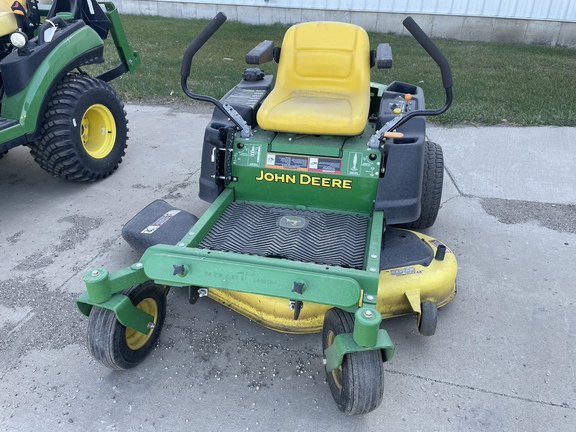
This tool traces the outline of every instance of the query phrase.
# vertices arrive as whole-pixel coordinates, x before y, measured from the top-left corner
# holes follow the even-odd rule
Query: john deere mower
[[[36,161],[45,171],[60,178],[77,181],[94,181],[107,177],[117,168],[125,153],[127,134],[127,122],[123,104],[116,92],[107,82],[137,67],[140,62],[138,55],[129,45],[116,8],[110,1],[100,4],[93,0],[55,0],[49,10],[40,10],[35,0],[0,0],[0,156],[16,146],[27,145]],[[110,31],[120,59],[118,66],[96,77],[90,76],[82,67],[104,61],[104,41]],[[47,16],[41,24],[41,15]]]
[[[191,92],[187,84],[194,55],[227,19],[220,12],[185,50],[181,70],[182,88],[189,97],[216,105],[204,136],[199,196],[212,204],[200,218],[162,201],[154,201],[124,226],[122,235],[142,256],[135,264],[112,273],[103,268],[90,269],[83,277],[88,290],[76,300],[77,308],[88,317],[87,338],[90,355],[109,368],[124,369],[136,366],[155,348],[165,317],[167,288],[187,288],[190,304],[207,296],[271,329],[292,333],[322,332],[323,354],[329,387],[339,409],[348,414],[364,414],[377,408],[383,399],[383,363],[391,359],[395,349],[386,330],[380,328],[383,318],[415,313],[419,333],[431,336],[436,330],[437,310],[454,298],[457,266],[453,252],[438,240],[411,230],[432,226],[439,210],[443,178],[443,156],[440,146],[426,139],[425,117],[446,112],[452,101],[452,77],[448,61],[410,16],[403,24],[440,67],[446,98],[444,105],[437,110],[425,109],[423,90],[415,85],[396,81],[387,85],[370,82],[370,67],[389,68],[392,64],[391,46],[382,43],[372,52],[366,31],[354,25],[336,22],[311,22],[294,25],[286,33],[280,48],[271,41],[260,42],[245,58],[251,66],[274,60],[279,63],[276,80],[257,67],[246,68],[241,81],[220,100]]]

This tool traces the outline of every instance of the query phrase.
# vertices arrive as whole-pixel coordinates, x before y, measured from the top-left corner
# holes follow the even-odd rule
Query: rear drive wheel
[[[93,181],[105,178],[116,170],[125,153],[127,137],[127,121],[123,103],[112,87],[100,80],[86,75],[71,74],[65,77],[53,93],[48,104],[40,134],[40,139],[30,144],[32,155],[41,168],[54,176],[69,180],[80,181]]]
[[[365,414],[374,410],[380,405],[383,398],[384,387],[383,374],[383,358],[380,350],[365,351],[349,353],[344,356],[342,364],[339,368],[327,373],[327,381],[335,401],[341,411],[349,415]],[[327,310],[324,320],[323,331],[323,351],[334,343],[335,337],[340,334],[353,332],[354,324],[354,315],[336,308]]]
[[[425,148],[423,181],[422,185],[421,208],[421,212],[419,217],[416,221],[399,225],[399,227],[410,229],[421,229],[431,227],[434,223],[438,214],[441,202],[443,183],[444,166],[442,149],[440,145],[430,141],[426,141]]]
[[[114,312],[108,309],[93,306],[88,320],[87,335],[88,349],[92,357],[108,368],[119,370],[133,368],[146,358],[156,345],[164,322],[166,311],[166,291],[163,287],[150,283],[145,283],[123,291],[122,294],[127,295],[135,306],[153,316],[154,327],[146,335],[135,330],[127,328],[118,321]]]

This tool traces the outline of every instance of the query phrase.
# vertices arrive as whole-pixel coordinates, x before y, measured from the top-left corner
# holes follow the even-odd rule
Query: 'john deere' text
[[[352,180],[335,178],[314,176],[302,173],[294,174],[271,172],[267,172],[263,170],[260,170],[260,174],[254,179],[257,181],[261,181],[282,183],[306,185],[331,188],[348,189],[352,189]]]

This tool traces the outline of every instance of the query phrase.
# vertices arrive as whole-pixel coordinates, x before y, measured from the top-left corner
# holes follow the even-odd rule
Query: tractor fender
[[[2,103],[2,117],[17,120],[20,124],[29,141],[33,140],[40,127],[48,101],[56,87],[71,70],[84,65],[103,62],[103,52],[104,48],[102,40],[94,30],[82,24],[78,29],[59,41],[38,61],[26,61],[23,66],[18,67],[18,58],[8,58],[19,54],[15,51],[2,62],[2,76],[19,77],[24,76],[26,80],[25,85],[15,93],[8,90],[9,87],[5,81],[5,93]]]

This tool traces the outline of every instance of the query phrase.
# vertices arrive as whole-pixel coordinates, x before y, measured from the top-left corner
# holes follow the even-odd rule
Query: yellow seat
[[[0,0],[0,36],[4,36],[12,33],[18,29],[16,18],[12,10],[11,11],[11,6],[14,0]]]
[[[370,97],[370,52],[368,35],[365,30],[352,24],[333,22],[309,22],[293,26],[286,32],[282,46],[275,87],[264,101],[257,114],[258,123],[262,128],[275,131],[321,135],[356,135],[364,130],[368,117]]]

